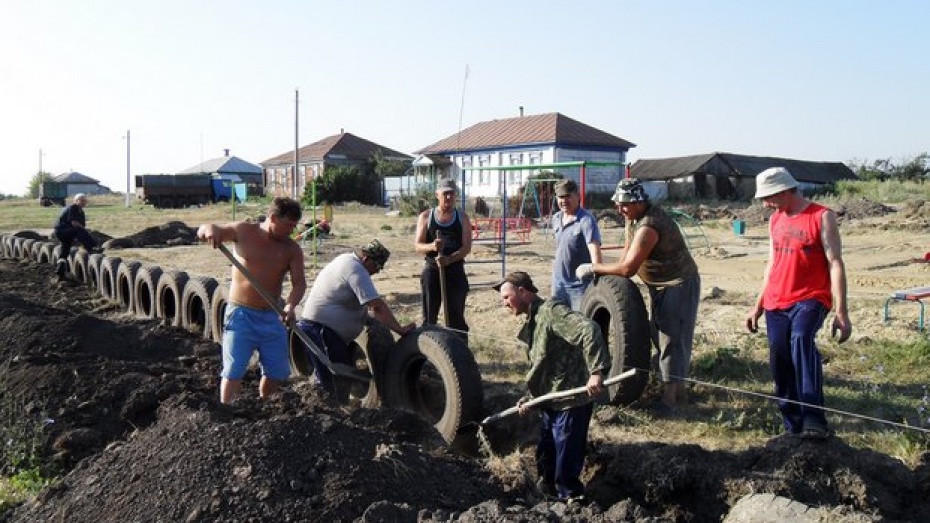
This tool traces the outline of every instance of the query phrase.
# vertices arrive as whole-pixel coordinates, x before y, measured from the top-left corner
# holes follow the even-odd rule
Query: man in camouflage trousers
[[[516,271],[494,286],[505,305],[515,315],[526,314],[526,322],[517,337],[527,345],[531,367],[526,376],[529,395],[519,401],[521,415],[527,414],[529,409],[521,405],[530,398],[583,386],[587,388],[587,394],[550,402],[541,409],[541,429],[536,455],[539,488],[544,493],[571,502],[583,500],[584,486],[580,479],[584,462],[588,428],[593,410],[593,398],[602,393],[604,376],[610,369],[610,354],[598,325],[561,301],[555,300],[546,301],[538,297],[538,291],[527,272]]]

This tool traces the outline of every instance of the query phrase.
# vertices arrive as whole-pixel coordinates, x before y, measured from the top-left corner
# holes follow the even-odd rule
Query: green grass
[[[930,200],[930,184],[914,182],[869,180],[871,181],[841,181],[836,184],[834,198],[838,199],[861,198],[866,198],[870,200],[885,203],[898,203],[917,199]]]
[[[827,408],[854,414],[850,415],[828,412],[828,420],[842,438],[854,446],[869,449],[897,457],[913,466],[919,462],[921,454],[930,448],[930,435],[923,430],[930,429],[930,364],[930,341],[922,337],[906,341],[877,340],[852,346],[818,339],[825,360],[825,403]],[[765,395],[773,394],[764,339],[748,338],[744,345],[698,349],[692,365],[692,377],[700,381]],[[705,421],[703,438],[724,439],[740,432],[747,438],[773,436],[782,432],[780,418],[770,400],[761,397],[731,392],[721,388],[701,387],[703,404],[711,409],[710,419]],[[889,421],[922,430],[913,430],[883,423],[865,418]]]

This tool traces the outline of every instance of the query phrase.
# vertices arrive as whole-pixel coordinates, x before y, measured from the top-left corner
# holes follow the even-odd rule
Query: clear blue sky
[[[75,169],[119,191],[126,188],[126,130],[131,130],[131,174],[177,172],[230,151],[253,164],[294,149],[294,91],[300,89],[300,145],[345,130],[408,154],[458,131],[464,91],[463,128],[484,120],[517,116],[521,105],[527,114],[559,112],[635,143],[630,160],[722,151],[828,161],[907,159],[930,149],[930,38],[930,1],[607,1],[399,1],[91,0],[3,0],[0,33],[0,193],[22,194],[39,166],[55,175]]]

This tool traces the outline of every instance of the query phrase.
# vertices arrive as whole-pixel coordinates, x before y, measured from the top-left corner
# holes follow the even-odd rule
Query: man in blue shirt
[[[596,218],[580,205],[580,196],[577,183],[567,178],[556,184],[555,191],[560,210],[552,216],[552,228],[555,234],[556,247],[552,274],[552,298],[568,304],[573,310],[580,311],[582,299],[586,289],[592,280],[578,278],[575,273],[578,266],[587,263],[601,263],[601,237]]]

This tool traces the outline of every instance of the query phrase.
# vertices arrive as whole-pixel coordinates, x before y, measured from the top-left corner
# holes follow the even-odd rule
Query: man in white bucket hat
[[[842,343],[849,338],[852,328],[848,313],[846,275],[836,216],[832,210],[808,200],[799,192],[797,180],[784,167],[771,167],[756,176],[756,198],[762,199],[765,207],[776,209],[770,220],[770,251],[761,292],[754,307],[745,318],[749,332],[757,332],[759,318],[765,314],[770,353],[770,364],[783,423],[787,431],[808,439],[825,439],[831,435],[823,409],[824,405],[821,356],[813,341],[831,307],[835,310],[831,333]]]

